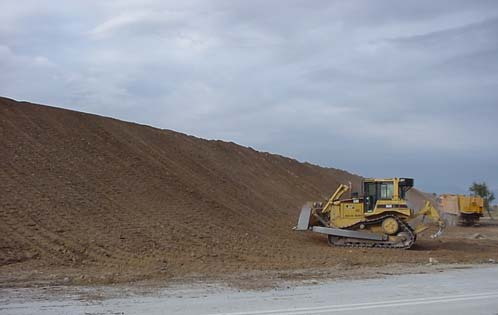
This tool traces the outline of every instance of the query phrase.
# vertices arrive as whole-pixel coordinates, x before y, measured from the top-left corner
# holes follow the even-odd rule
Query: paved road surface
[[[88,296],[96,296],[102,293],[102,288],[68,288],[60,287],[55,293],[51,288],[49,294],[44,294],[38,289],[0,290],[0,314],[144,314],[267,315],[284,314],[288,315],[309,314],[420,314],[498,314],[498,265],[480,268],[451,270],[443,272],[400,276],[391,276],[382,279],[330,281],[314,285],[294,285],[280,289],[265,291],[237,291],[215,286],[189,287],[178,287],[174,289],[163,289],[158,292],[141,295],[119,292],[118,297],[87,300]],[[116,293],[116,288],[104,288],[106,295]]]

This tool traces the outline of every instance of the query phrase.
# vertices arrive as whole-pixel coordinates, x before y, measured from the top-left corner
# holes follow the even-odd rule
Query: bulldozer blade
[[[299,217],[297,226],[294,227],[294,230],[300,231],[304,231],[309,229],[309,225],[310,221],[312,206],[311,208],[311,203],[307,202],[302,208]]]

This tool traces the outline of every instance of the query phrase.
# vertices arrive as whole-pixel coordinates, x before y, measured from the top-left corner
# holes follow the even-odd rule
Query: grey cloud
[[[0,95],[102,114],[211,138],[219,138],[325,165],[343,168],[368,176],[414,176],[425,190],[463,192],[472,180],[486,179],[494,188],[498,172],[498,141],[492,135],[497,133],[498,101],[498,35],[498,5],[494,1],[244,1],[86,1],[61,4],[49,1],[5,1],[1,4],[0,17],[4,22],[0,27]],[[465,170],[459,178],[454,171],[465,166]]]

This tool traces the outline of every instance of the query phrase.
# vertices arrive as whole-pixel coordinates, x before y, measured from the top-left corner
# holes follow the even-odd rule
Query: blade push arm
[[[341,184],[340,185],[334,193],[329,199],[326,204],[323,208],[322,212],[328,211],[326,210],[329,209],[329,206],[340,199],[340,198],[345,192],[349,190],[349,188],[347,185]]]

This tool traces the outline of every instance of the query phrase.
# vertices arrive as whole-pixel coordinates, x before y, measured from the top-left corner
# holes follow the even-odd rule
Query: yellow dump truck
[[[479,223],[479,218],[483,216],[484,204],[483,198],[475,196],[470,196],[451,194],[444,194],[439,196],[438,200],[439,206],[440,211],[447,215],[453,216],[458,218],[458,224],[466,226],[475,225]]]

